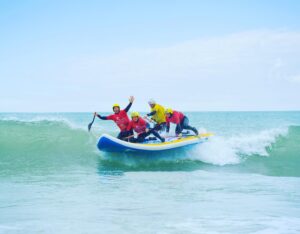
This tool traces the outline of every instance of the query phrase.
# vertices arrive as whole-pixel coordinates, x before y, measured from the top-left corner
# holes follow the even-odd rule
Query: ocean
[[[196,127],[202,132],[208,131],[216,134],[208,142],[184,149],[156,154],[128,154],[105,153],[98,151],[96,145],[98,137],[103,133],[115,135],[119,132],[111,121],[96,120],[90,133],[86,130],[92,119],[92,113],[0,113],[0,233],[60,233],[64,234],[85,233],[150,233],[164,234],[171,233],[244,233],[269,234],[280,233],[285,234],[300,233],[300,112],[187,112],[191,125]]]

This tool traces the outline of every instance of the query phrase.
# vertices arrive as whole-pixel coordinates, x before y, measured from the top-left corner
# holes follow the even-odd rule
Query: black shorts
[[[166,129],[166,122],[162,122],[164,123],[156,124],[153,129],[153,130],[158,131],[165,131]]]
[[[127,137],[133,135],[133,131],[131,130],[129,131],[122,131],[118,134],[117,138],[123,140],[127,140]]]

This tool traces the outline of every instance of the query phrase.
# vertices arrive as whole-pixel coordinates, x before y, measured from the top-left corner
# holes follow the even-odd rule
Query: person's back
[[[152,117],[153,120],[158,124],[165,123],[166,121],[165,115],[165,111],[164,107],[158,104],[154,104],[156,105],[152,108],[151,107],[151,112],[156,111],[156,112]]]
[[[189,123],[189,119],[181,112],[170,109],[172,108],[167,108],[165,111],[166,118],[167,124],[167,132],[169,132],[170,128],[170,123],[172,123],[176,124],[176,128],[175,131],[176,135],[181,135],[182,130],[185,129],[191,130],[196,134],[194,135],[198,135],[198,130],[195,128],[190,126]]]
[[[180,124],[184,118],[184,114],[181,112],[173,110],[173,114],[170,117],[166,116],[166,120],[167,124],[169,123]]]
[[[151,119],[156,122],[155,123],[154,129],[158,131],[162,131],[165,130],[166,122],[165,111],[164,107],[156,103],[155,100],[151,99],[150,99],[148,103],[151,109],[151,112],[146,115],[145,118],[147,118],[151,116]]]

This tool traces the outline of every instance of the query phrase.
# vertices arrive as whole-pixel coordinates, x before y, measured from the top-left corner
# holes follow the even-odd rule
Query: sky
[[[135,95],[134,110],[145,111],[149,109],[147,103],[148,99],[153,98],[162,105],[184,111],[239,111],[300,110],[300,1],[282,0],[269,1],[265,0],[212,0],[208,1],[194,0],[153,0],[149,1],[117,0],[108,1],[80,0],[0,0],[0,112],[63,112],[110,111],[112,104],[118,103],[122,106],[127,105],[129,95]]]

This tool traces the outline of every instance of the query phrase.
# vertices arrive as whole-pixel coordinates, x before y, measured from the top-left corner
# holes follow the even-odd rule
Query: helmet
[[[150,105],[156,104],[156,101],[154,99],[150,99],[148,102],[149,106]]]
[[[167,108],[165,111],[166,115],[168,113],[169,114],[173,114],[173,110],[171,108]]]
[[[120,109],[120,105],[119,104],[115,104],[111,107],[114,109],[115,107],[119,107]]]
[[[132,119],[134,117],[139,117],[139,112],[132,112],[131,115]]]

